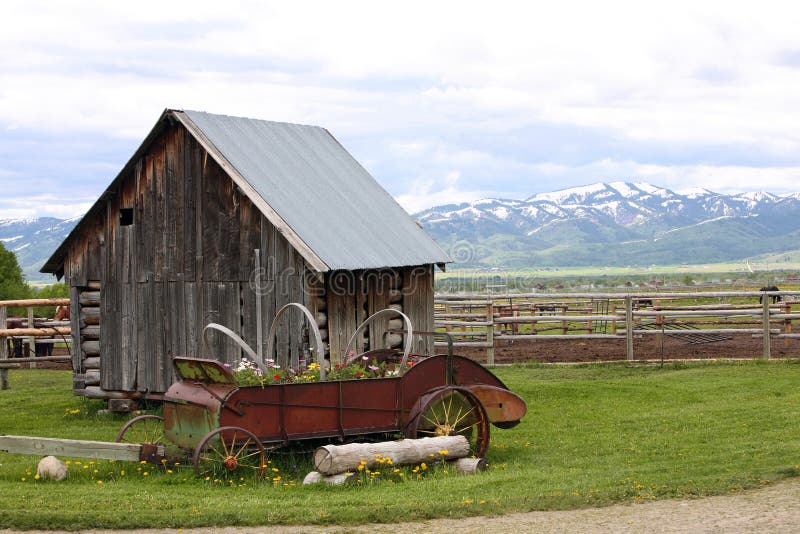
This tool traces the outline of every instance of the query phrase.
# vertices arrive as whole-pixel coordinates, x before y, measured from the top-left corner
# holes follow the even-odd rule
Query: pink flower
[[[368,368],[373,371],[378,371],[379,367],[372,365],[371,364]]]

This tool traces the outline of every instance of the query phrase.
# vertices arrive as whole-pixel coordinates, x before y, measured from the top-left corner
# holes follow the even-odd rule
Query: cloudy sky
[[[630,2],[346,2],[172,2],[69,2],[3,1],[0,53],[0,218],[49,215],[64,217],[82,213],[114,177],[166,107],[326,126],[408,210],[484,197],[525,198],[533,193],[610,180],[646,181],[676,190],[697,185],[721,192],[764,190],[779,194],[800,191],[800,3]]]

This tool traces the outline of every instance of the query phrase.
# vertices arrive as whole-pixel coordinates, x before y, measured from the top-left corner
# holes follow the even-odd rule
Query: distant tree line
[[[15,253],[8,250],[0,242],[0,300],[12,300],[38,298],[57,298],[68,297],[69,293],[68,285],[62,283],[53,284],[40,288],[36,288],[29,285],[23,275]],[[35,316],[50,317],[54,312],[54,307],[38,307],[34,309]],[[9,309],[9,315],[21,315],[22,309]]]

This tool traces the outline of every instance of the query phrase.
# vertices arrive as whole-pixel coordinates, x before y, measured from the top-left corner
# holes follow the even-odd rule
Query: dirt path
[[[273,527],[240,527],[137,531],[149,534],[161,534],[179,532],[186,534],[305,533],[310,534],[355,532],[461,534],[482,532],[517,534],[522,532],[573,533],[629,532],[672,533],[682,532],[701,533],[733,533],[744,532],[777,533],[800,532],[800,479],[791,479],[770,486],[737,494],[690,500],[667,500],[638,504],[622,504],[601,508],[567,511],[532,512],[493,517],[474,517],[462,519],[440,519],[421,522],[393,524],[373,524],[356,527],[279,526]],[[131,531],[92,531],[107,534],[118,534]],[[0,534],[12,532],[3,529]]]

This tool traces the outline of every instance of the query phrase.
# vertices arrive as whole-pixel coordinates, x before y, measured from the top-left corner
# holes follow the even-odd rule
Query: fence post
[[[665,326],[665,319],[663,315],[658,315],[655,320],[656,326],[659,332],[656,336],[656,340],[657,346],[663,349],[664,343],[663,334]],[[654,307],[657,311],[659,309]]]
[[[626,295],[625,300],[626,343],[626,350],[627,360],[631,361],[634,360],[633,339],[633,319],[632,298],[630,295]]]
[[[609,315],[616,315],[617,313],[617,308],[616,303],[612,303],[610,306],[610,310]],[[614,320],[611,325],[611,332],[613,335],[617,335],[617,322],[618,321]]]
[[[791,319],[784,319],[784,334],[792,334],[792,326]],[[789,314],[792,312],[791,307],[791,303],[785,300],[783,314]],[[791,348],[791,338],[786,336],[785,341],[785,348]]]
[[[33,358],[36,357],[36,338],[32,336],[28,338],[28,347],[29,357]],[[34,328],[34,312],[33,307],[29,306],[26,308],[27,312],[27,324],[28,328]],[[29,367],[31,369],[36,369],[36,362],[30,362]]]
[[[489,300],[486,308],[487,312],[486,340],[488,345],[487,350],[487,365],[494,365],[494,321],[493,316],[494,312],[493,307],[493,301]]]
[[[5,362],[8,357],[8,337],[0,337],[0,363]],[[9,389],[8,369],[0,368],[0,390],[4,390]],[[3,306],[0,306],[0,328],[5,329],[7,328],[7,308]]]
[[[763,359],[771,359],[770,328],[770,297],[765,294],[762,297],[762,311],[763,333]]]

